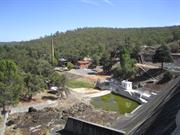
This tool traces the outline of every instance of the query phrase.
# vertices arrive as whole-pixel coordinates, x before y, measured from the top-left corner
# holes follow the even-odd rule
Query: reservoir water
[[[92,98],[91,103],[95,108],[101,108],[108,111],[115,111],[121,114],[128,113],[129,113],[135,109],[135,108],[140,104],[136,102],[124,97],[114,94],[110,93],[112,94],[108,94],[104,96]]]

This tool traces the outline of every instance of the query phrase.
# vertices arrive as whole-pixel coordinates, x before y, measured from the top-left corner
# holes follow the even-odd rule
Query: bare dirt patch
[[[9,122],[10,120],[12,124],[8,125],[6,129],[6,135],[43,135],[55,133],[55,131],[63,129],[67,120],[69,116],[80,118],[89,121],[104,125],[109,125],[120,116],[115,112],[111,112],[100,110],[98,110],[94,108],[89,104],[82,101],[81,97],[76,98],[78,97],[77,93],[76,93],[69,95],[68,99],[58,101],[58,106],[55,108],[45,108],[42,110],[38,110],[30,112],[24,113],[11,114],[8,120]]]

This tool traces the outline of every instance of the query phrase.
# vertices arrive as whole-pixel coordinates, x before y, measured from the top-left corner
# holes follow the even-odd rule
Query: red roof
[[[77,62],[80,64],[89,64],[90,62],[91,61],[86,61],[82,60]]]

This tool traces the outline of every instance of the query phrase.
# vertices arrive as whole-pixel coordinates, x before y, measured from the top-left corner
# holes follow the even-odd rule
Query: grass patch
[[[95,83],[84,80],[79,80],[75,79],[77,80],[68,80],[67,85],[68,87],[73,88],[94,88],[94,84]]]

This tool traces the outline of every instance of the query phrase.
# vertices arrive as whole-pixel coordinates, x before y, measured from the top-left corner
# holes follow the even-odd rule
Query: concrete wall
[[[78,119],[77,118],[69,117],[65,127],[62,132],[61,134],[66,135],[71,135],[69,134],[74,135],[123,135],[124,133],[125,132],[121,131],[111,128],[100,125],[93,123]]]
[[[140,98],[140,94],[136,93],[132,93],[132,95],[129,95],[131,94],[126,91],[125,91],[124,87],[123,89],[122,87],[119,83],[118,81],[113,81],[113,84],[112,82],[109,89],[111,89],[112,93],[116,93],[115,94],[123,96],[137,102],[141,104],[143,104],[143,102],[138,98]]]
[[[136,102],[140,104],[144,104],[143,103],[140,99],[139,100],[140,94],[136,93],[134,93],[131,95],[127,92],[123,90],[113,90],[112,93],[125,97]]]
[[[123,117],[114,124],[112,126],[116,129],[122,130],[126,132],[126,134],[131,135],[141,135],[146,131],[145,129],[149,127],[153,120],[153,117],[158,115],[157,111],[158,112],[161,112],[161,109],[164,104],[171,99],[175,92],[177,88],[180,84],[180,77],[177,78],[177,79],[170,81],[158,95],[153,97],[149,102],[141,106],[140,108],[133,112],[133,114],[129,115],[127,116],[129,117]],[[161,122],[165,120],[165,116],[166,117],[168,116],[164,114],[160,115],[164,118],[163,119]],[[162,131],[162,129],[166,129],[163,127],[158,131]],[[151,135],[151,134],[155,135],[156,132],[147,135]],[[155,128],[158,124],[154,124]],[[178,102],[177,105],[179,105]],[[171,122],[168,123],[171,124]],[[159,133],[158,135],[160,135]],[[171,110],[170,111],[171,113]]]

